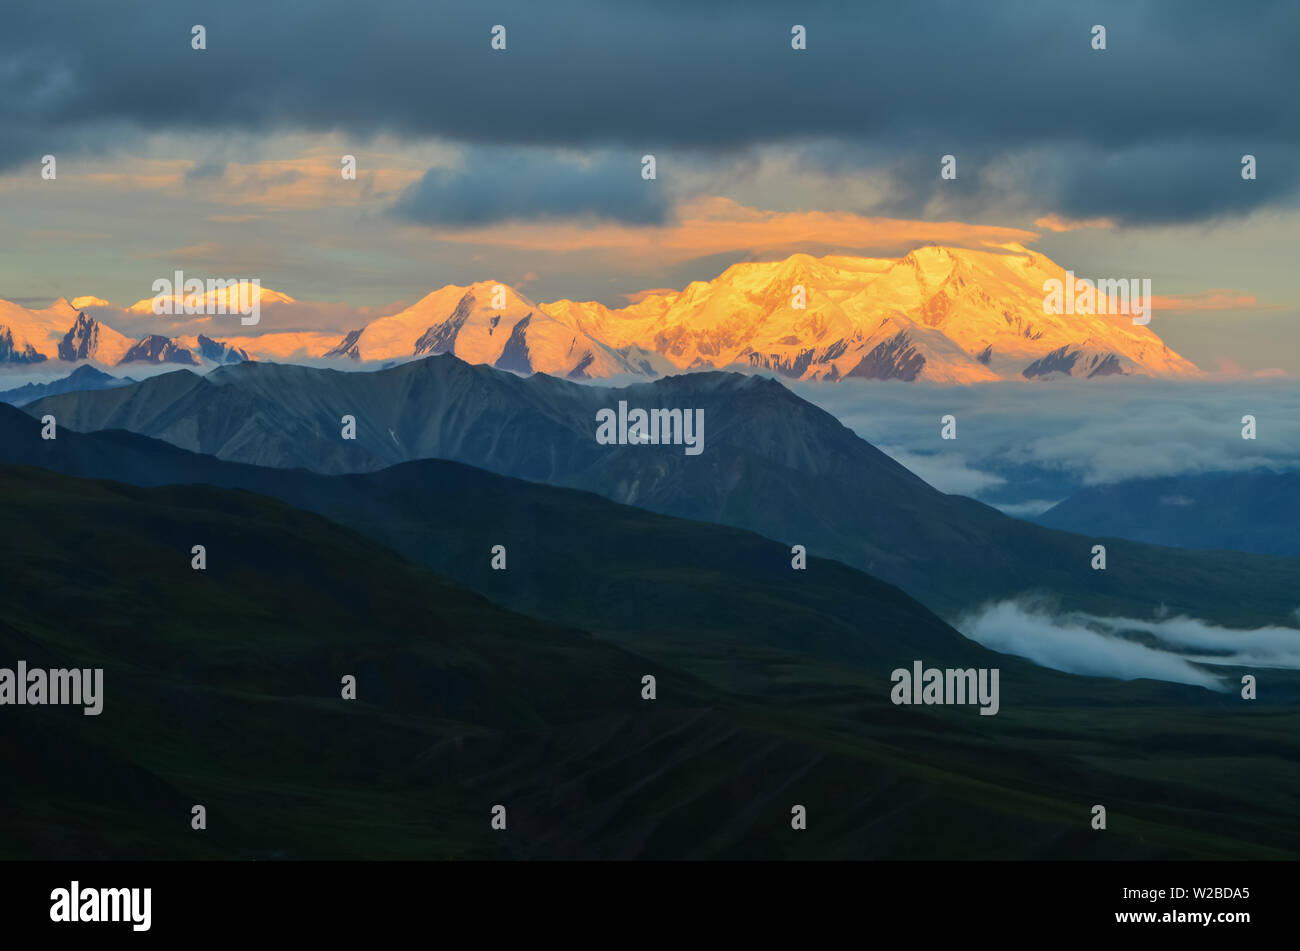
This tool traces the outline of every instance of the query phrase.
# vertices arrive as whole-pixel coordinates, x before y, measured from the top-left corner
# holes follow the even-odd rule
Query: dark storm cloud
[[[1133,221],[1174,221],[1242,212],[1295,191],[1298,125],[1290,99],[1299,83],[1300,8],[1293,3],[920,3],[870,7],[863,3],[627,4],[522,0],[481,4],[230,1],[174,3],[10,0],[0,18],[0,164],[11,166],[60,149],[122,147],[122,135],[158,130],[279,132],[340,130],[359,139],[382,132],[471,143],[734,154],[745,147],[836,137],[895,168],[923,170],[895,201],[915,212],[933,195],[936,154],[988,157],[1050,148],[1065,157],[1026,190],[1048,188],[1079,216],[1111,214]],[[1243,186],[1237,170],[1246,151],[1260,157],[1261,180]],[[808,50],[794,53],[788,42],[794,21],[808,27]],[[489,49],[490,27],[500,22],[509,30],[506,52]],[[1090,26],[1107,26],[1107,51],[1089,49]],[[190,50],[190,26],[207,27],[207,51]],[[87,145],[86,129],[101,124],[105,133]],[[442,215],[456,209],[428,201]]]
[[[548,152],[536,156],[519,150],[473,148],[460,169],[431,169],[402,195],[393,210],[397,216],[423,224],[457,227],[520,219],[537,219],[582,216],[616,220],[631,224],[656,224],[664,221],[669,206],[659,182],[642,180],[640,156],[629,153],[602,156],[596,161],[581,164],[560,159]]]
[[[1076,218],[1098,214],[1124,222],[1201,220],[1229,210],[1243,211],[1268,204],[1295,191],[1299,166],[1294,157],[1265,148],[1255,155],[1257,178],[1251,182],[1240,178],[1242,154],[1255,154],[1253,149],[1242,150],[1243,143],[1218,142],[1190,150],[1173,144],[1147,147],[1093,157],[1092,161],[1078,163],[1064,180],[1060,195],[1062,213]]]

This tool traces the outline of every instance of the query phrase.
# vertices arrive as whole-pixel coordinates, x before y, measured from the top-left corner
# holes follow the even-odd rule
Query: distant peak
[[[74,298],[69,302],[69,306],[74,309],[80,310],[91,307],[112,307],[111,303],[101,298],[93,296],[79,296]]]
[[[105,379],[116,379],[112,375],[100,370],[92,365],[88,364],[81,364],[70,373],[68,379],[80,381],[90,379],[100,380]]]

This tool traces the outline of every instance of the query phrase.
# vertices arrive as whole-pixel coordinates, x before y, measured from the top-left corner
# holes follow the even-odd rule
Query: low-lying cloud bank
[[[1058,499],[1084,486],[1111,483],[1126,479],[1266,468],[1282,471],[1300,470],[1300,386],[1294,381],[1178,382],[1139,380],[1109,382],[1060,380],[1046,383],[976,385],[957,387],[848,381],[837,383],[794,383],[793,391],[831,413],[859,435],[885,451],[944,492],[974,496],[995,505],[1022,505],[1035,500]],[[941,440],[941,417],[949,413],[957,418],[957,440]],[[1242,416],[1255,416],[1257,439],[1242,440]]]
[[[1043,666],[1070,673],[1128,680],[1143,678],[1199,686],[1218,691],[1233,689],[1236,685],[1195,665],[1300,669],[1300,629],[1277,626],[1248,630],[1226,628],[1185,616],[1147,620],[1117,617],[1101,617],[1083,613],[1055,613],[1042,603],[1009,600],[989,604],[960,618],[954,626],[967,637],[993,650],[1023,657]],[[1147,644],[1133,639],[1134,635],[1146,637]]]

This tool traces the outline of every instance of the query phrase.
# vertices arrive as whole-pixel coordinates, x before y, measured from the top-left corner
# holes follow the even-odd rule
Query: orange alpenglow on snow
[[[491,281],[441,287],[405,309],[348,332],[299,330],[228,337],[211,321],[202,332],[254,360],[337,359],[386,362],[449,352],[469,362],[524,373],[539,372],[576,379],[659,375],[697,369],[732,369],[775,373],[791,379],[835,381],[856,378],[963,384],[989,381],[1125,375],[1199,378],[1201,370],[1165,345],[1149,325],[1135,324],[1128,315],[1056,314],[1046,304],[1046,284],[1066,280],[1066,271],[1048,258],[1013,242],[977,250],[927,245],[899,258],[793,255],[781,261],[734,264],[713,280],[693,282],[685,288],[629,296],[636,302],[616,310],[594,301],[537,303],[506,284]],[[15,353],[53,358],[78,309],[62,300],[43,312],[0,302],[0,340],[10,333]],[[79,356],[110,364],[130,348],[132,340],[92,320]],[[260,287],[261,302],[292,309],[297,303],[287,294]],[[132,312],[152,311],[152,297],[131,306]]]
[[[794,255],[781,262],[734,264],[713,281],[693,283],[680,292],[651,295],[616,311],[595,303],[557,302],[544,308],[613,347],[635,346],[665,357],[678,368],[748,366],[802,379],[840,380],[853,377],[959,383],[1069,375],[1141,374],[1166,377],[1200,376],[1196,366],[1168,348],[1148,326],[1134,325],[1128,316],[1054,315],[1045,308],[1044,283],[1065,278],[1065,270],[1044,256],[1012,244],[981,251],[931,246],[918,249],[899,259]]]

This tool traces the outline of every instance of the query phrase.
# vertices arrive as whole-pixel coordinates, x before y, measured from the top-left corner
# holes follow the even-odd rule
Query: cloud
[[[1056,614],[1038,602],[1010,600],[989,604],[960,618],[954,626],[966,636],[991,649],[1020,656],[1047,667],[1071,673],[1128,680],[1144,678],[1194,685],[1220,691],[1232,689],[1233,683],[1197,665],[1300,669],[1300,630],[1278,626],[1247,630],[1229,629],[1184,616],[1151,620],[1097,616],[1080,613]],[[1145,635],[1145,644],[1131,638]]]
[[[1085,485],[1104,484],[1132,478],[1269,468],[1277,471],[1300,470],[1300,389],[1285,380],[1165,381],[1134,379],[1008,383],[954,387],[919,384],[893,385],[854,380],[837,383],[790,383],[795,392],[831,413],[864,439],[910,459],[928,455],[924,477],[942,491],[963,493],[975,486],[981,498],[1001,504],[1023,504],[1036,499],[1065,496]],[[958,416],[961,435],[959,443],[941,441],[937,420],[947,412]],[[1256,415],[1259,426],[1256,440],[1241,439],[1241,416]],[[982,484],[970,469],[986,476]]]
[[[653,255],[663,262],[684,261],[727,252],[777,253],[825,248],[898,254],[927,243],[974,247],[1033,241],[1039,235],[1023,229],[948,221],[931,222],[869,217],[846,212],[783,212],[756,209],[719,196],[701,196],[679,204],[672,219],[653,227],[606,224],[589,226],[575,223],[515,224],[436,232],[443,241],[552,252],[599,252],[616,258],[635,259]]]
[[[1085,156],[1060,156],[1058,160],[1069,165],[1060,190],[1060,211],[1067,217],[1105,216],[1123,224],[1191,222],[1226,215],[1240,215],[1294,193],[1300,177],[1300,163],[1287,159],[1274,161],[1272,174],[1247,183],[1240,178],[1242,141],[1220,132],[1223,141],[1205,141],[1194,147],[1182,142],[1160,142]]]
[[[1281,310],[1280,306],[1261,304],[1253,294],[1225,289],[1212,289],[1200,293],[1183,295],[1152,295],[1152,309],[1169,313],[1189,313],[1214,311],[1267,310]]]
[[[219,242],[208,241],[182,247],[165,248],[156,252],[152,252],[147,256],[164,261],[171,261],[180,258],[210,258],[218,256],[222,253],[223,247]]]
[[[1097,218],[1082,220],[1068,220],[1056,214],[1050,214],[1038,218],[1034,222],[1035,226],[1043,228],[1058,233],[1068,232],[1087,228],[1106,229],[1111,229],[1115,227],[1115,222],[1108,218]]]
[[[231,0],[205,13],[208,49],[191,50],[188,27],[143,0],[91,5],[70,0],[9,0],[0,39],[0,168],[30,167],[34,156],[133,149],[142,133],[191,131],[218,138],[234,129],[262,135],[339,132],[359,141],[383,134],[482,145],[725,155],[778,143],[826,141],[846,168],[888,170],[897,202],[874,210],[889,217],[921,217],[934,201],[986,203],[1030,194],[1044,212],[1080,222],[1105,216],[1124,223],[1202,220],[1293,200],[1300,177],[1300,126],[1287,120],[1300,69],[1291,48],[1300,10],[1281,0],[1252,5],[1248,31],[1231,5],[1196,3],[1171,10],[1155,0],[1098,0],[1083,15],[1060,5],[936,0],[923,18],[907,7],[833,2],[799,14],[808,32],[808,50],[791,50],[789,6],[770,0],[714,7],[674,2],[653,7],[574,0],[563,17],[530,0],[501,0],[488,20],[508,26],[508,49],[490,50],[490,25],[478,7],[375,2],[359,14],[350,0],[319,0],[306,15],[298,6]],[[472,211],[438,195],[436,182],[426,211],[471,217]],[[955,153],[962,169],[956,182],[938,180],[937,157]],[[1108,25],[1108,49],[1098,52],[1088,45],[1093,21]],[[1258,180],[1240,180],[1240,155],[1258,156]],[[1056,156],[1053,162],[1034,158],[1040,148]]]
[[[960,454],[947,452],[941,453],[915,453],[902,448],[882,445],[878,447],[896,461],[933,486],[946,493],[976,497],[990,488],[1004,484],[1006,480],[998,475],[970,468]]]
[[[1059,503],[1061,499],[1053,500],[1032,499],[1021,503],[1005,504],[994,504],[997,508],[1005,514],[1017,518],[1031,518],[1047,511]],[[944,489],[951,493],[953,489]]]
[[[430,168],[420,181],[406,188],[392,209],[393,214],[408,221],[434,226],[459,228],[508,222],[584,218],[614,221],[629,225],[662,224],[670,209],[663,186],[656,180],[642,179],[640,157],[629,153],[603,154],[597,157],[567,157],[548,150],[478,148],[470,150],[458,168]]]
[[[421,171],[412,164],[413,159],[379,154],[362,156],[355,181],[342,179],[339,153],[317,149],[289,157],[242,161],[215,161],[200,163],[185,159],[158,156],[137,157],[125,162],[115,158],[97,158],[80,161],[73,170],[65,163],[59,166],[58,186],[61,193],[83,195],[88,202],[108,194],[147,194],[197,202],[211,202],[227,210],[244,206],[273,211],[312,210],[333,206],[355,206],[378,200],[392,201],[420,179]],[[20,192],[31,184],[24,178],[0,176],[0,191]],[[214,221],[237,222],[252,220],[249,215],[229,214],[208,216]],[[178,143],[166,142],[166,147],[179,148]]]
[[[190,183],[201,181],[220,181],[225,177],[227,162],[196,162],[192,168],[185,173],[185,182]]]

